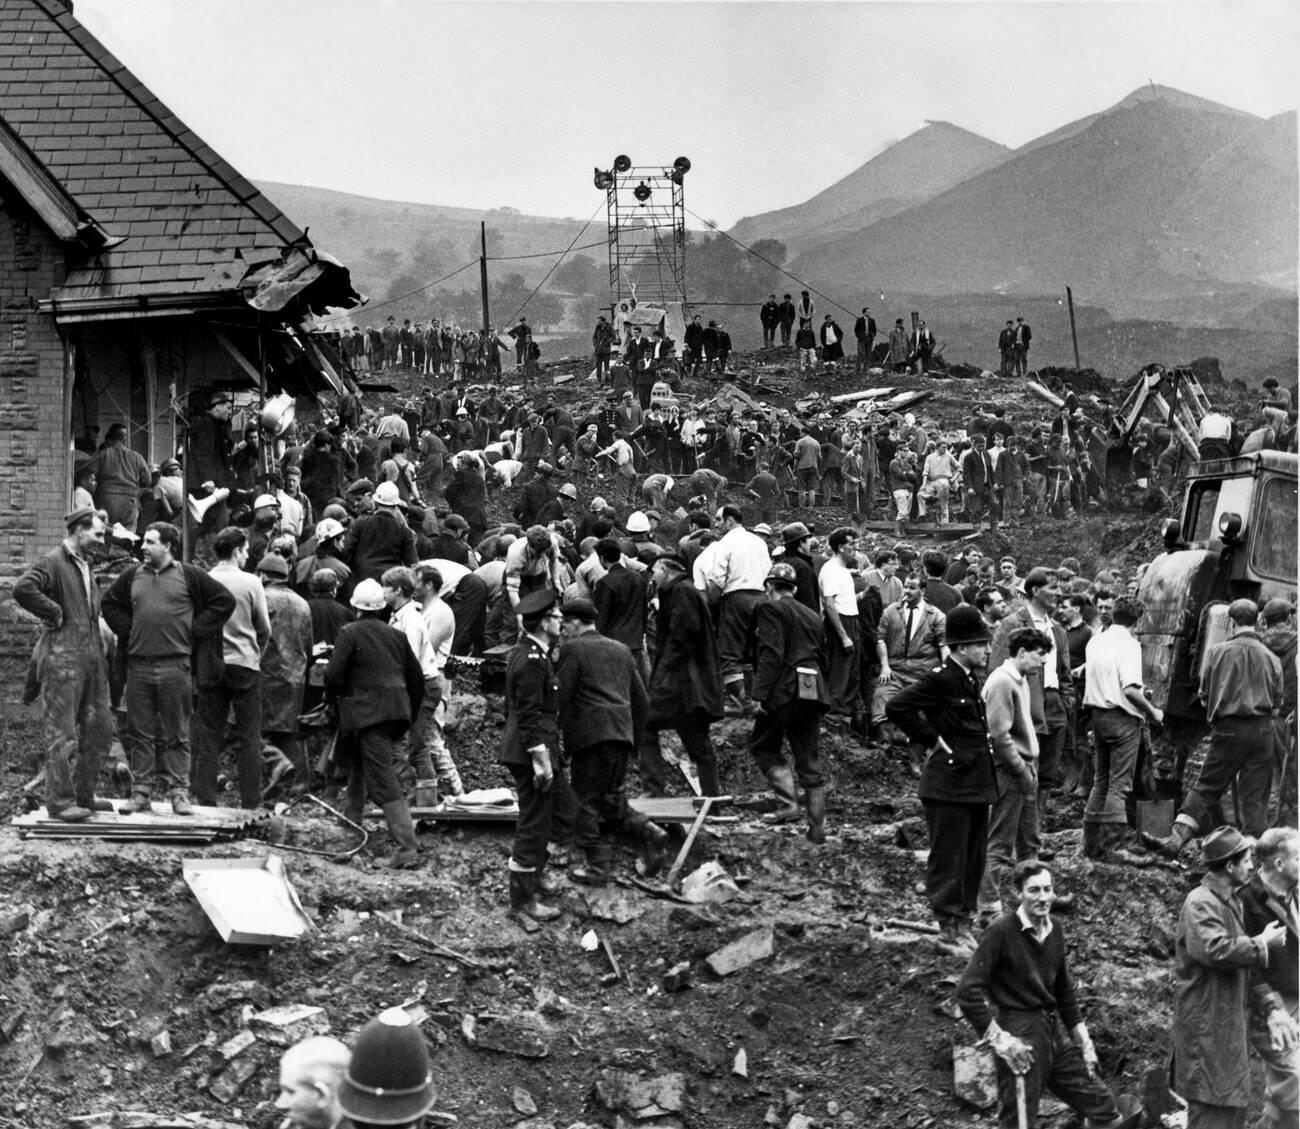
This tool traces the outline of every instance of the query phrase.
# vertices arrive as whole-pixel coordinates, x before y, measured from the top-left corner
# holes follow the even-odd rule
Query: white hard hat
[[[324,518],[316,525],[315,534],[317,541],[322,542],[344,534],[344,528],[340,522],[333,518]]]
[[[262,494],[256,498],[253,506],[254,510],[269,507],[277,507],[281,504],[275,496],[268,494]]]
[[[376,505],[387,506],[399,506],[403,505],[397,486],[393,482],[386,481],[379,484],[375,491],[373,499]]]
[[[646,533],[650,531],[650,525],[649,520],[643,512],[638,510],[631,513],[627,519],[626,528],[628,533]]]
[[[350,601],[352,607],[360,611],[378,611],[384,609],[386,605],[383,590],[379,582],[373,579],[367,579],[360,582],[355,588]]]

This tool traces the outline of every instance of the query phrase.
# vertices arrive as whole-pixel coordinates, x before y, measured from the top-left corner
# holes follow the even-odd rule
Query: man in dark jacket
[[[779,322],[781,333],[781,344],[788,347],[791,343],[792,330],[796,320],[797,312],[790,294],[785,294],[779,308]]]
[[[565,641],[560,649],[556,671],[558,680],[558,712],[561,719],[565,752],[570,760],[570,779],[576,802],[574,843],[585,851],[587,867],[570,869],[570,877],[576,882],[599,885],[609,881],[613,845],[601,832],[625,832],[643,840],[644,874],[652,876],[663,867],[666,832],[629,808],[626,795],[626,770],[644,730],[648,702],[637,659],[626,646],[596,630],[597,609],[590,601],[580,598],[567,602],[562,609]]]
[[[341,627],[324,675],[326,694],[338,703],[340,735],[348,755],[348,788],[344,815],[359,824],[366,795],[380,805],[396,849],[381,865],[407,869],[419,866],[419,849],[409,808],[398,784],[394,767],[395,743],[409,728],[422,703],[425,687],[421,668],[404,634],[387,624],[388,606],[378,580],[366,579],[357,585],[350,601],[359,618]]]
[[[774,347],[777,328],[780,322],[780,308],[773,293],[760,309],[760,321],[763,332],[763,348],[769,348]]]
[[[505,678],[505,727],[497,760],[508,769],[516,785],[519,813],[508,867],[511,914],[530,932],[539,921],[554,920],[562,911],[538,900],[549,845],[558,826],[562,836],[573,816],[573,799],[565,768],[559,758],[558,705],[558,681],[550,654],[560,636],[562,617],[553,589],[543,587],[525,594],[515,608],[524,631],[508,657]]]
[[[857,344],[857,351],[855,372],[860,373],[864,372],[870,367],[875,338],[877,334],[877,326],[875,320],[871,317],[869,308],[863,306],[861,315],[855,320],[854,331]]]
[[[72,511],[65,517],[66,535],[61,544],[26,570],[13,587],[14,602],[40,620],[44,629],[32,658],[38,679],[42,713],[46,811],[50,817],[70,822],[89,820],[94,810],[111,810],[107,801],[96,801],[94,795],[101,761],[109,749],[112,732],[106,651],[99,627],[100,595],[90,569],[89,553],[104,541],[104,522],[88,507]]]
[[[796,582],[795,598],[802,604],[817,614],[821,615],[821,600],[818,587],[817,568],[813,560],[806,552],[812,533],[803,522],[793,522],[784,526],[781,531],[784,549],[781,559],[794,570]]]
[[[227,391],[218,390],[211,393],[205,411],[191,419],[187,437],[186,490],[189,495],[208,497],[217,491],[229,491],[234,484],[234,476],[230,460],[231,453],[230,420],[233,409],[233,399]],[[206,512],[195,533],[205,548],[213,535],[228,524],[229,510],[223,494],[220,500],[213,503]]]
[[[143,539],[144,564],[124,570],[103,598],[102,613],[128,659],[124,702],[129,722],[126,737],[132,772],[132,809],[149,813],[152,790],[169,795],[175,815],[193,814],[189,793],[191,774],[190,730],[194,684],[220,678],[223,671],[222,628],[236,607],[232,594],[200,568],[180,563],[181,533],[175,526],[160,521],[147,527]]]
[[[930,842],[926,881],[927,895],[940,925],[939,951],[968,960],[975,950],[975,939],[970,929],[985,863],[989,806],[997,798],[993,752],[977,675],[988,663],[990,635],[977,609],[962,604],[947,614],[944,633],[950,656],[940,669],[925,675],[893,697],[886,706],[887,718],[928,751],[919,786]]]
[[[772,822],[787,822],[801,817],[795,789],[795,776],[805,792],[809,841],[820,844],[825,841],[825,785],[818,743],[820,720],[830,703],[825,674],[826,661],[822,617],[795,599],[797,581],[792,566],[781,561],[773,566],[766,580],[767,600],[757,605],[754,614],[756,661],[752,693],[756,716],[749,742],[750,752],[776,792],[780,806],[766,817]],[[782,752],[782,743],[788,739],[794,763],[793,772]]]
[[[986,439],[977,433],[972,439],[972,447],[961,456],[961,471],[968,518],[975,522],[977,529],[981,528],[984,512],[988,513],[991,532],[997,533],[997,513],[995,469],[986,448]]]
[[[627,647],[637,662],[638,670],[645,671],[644,663],[647,595],[647,577],[645,572],[628,569],[622,563],[623,555],[619,543],[610,537],[597,542],[596,552],[606,572],[594,585],[593,595],[596,612],[595,629],[602,636],[617,641]]]
[[[658,598],[654,665],[649,678],[649,714],[646,726],[651,730],[675,729],[698,772],[701,794],[722,795],[715,753],[709,737],[710,724],[724,716],[723,691],[714,627],[705,596],[693,584],[682,557],[670,555],[658,557],[651,571]]]
[[[691,366],[691,376],[697,376],[703,358],[704,328],[702,324],[700,315],[695,315],[690,323],[685,327],[683,340],[685,349],[683,362]]]
[[[352,570],[350,582],[353,587],[364,579],[379,579],[388,568],[400,565],[413,566],[417,561],[414,533],[398,510],[405,508],[396,485],[390,482],[382,482],[374,491],[375,512],[358,518],[349,528],[344,543],[344,555]]]

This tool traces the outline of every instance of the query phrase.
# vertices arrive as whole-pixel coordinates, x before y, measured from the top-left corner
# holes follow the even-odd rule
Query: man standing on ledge
[[[131,807],[138,812],[150,812],[152,791],[169,794],[175,815],[193,814],[189,793],[191,777],[190,728],[194,682],[207,684],[224,664],[222,628],[235,609],[235,599],[227,588],[196,566],[183,564],[175,557],[181,548],[181,532],[170,523],[158,522],[148,525],[143,538],[144,563],[124,570],[103,598],[102,613],[127,654],[127,674],[124,701],[128,723],[126,739],[133,779]]]
[[[61,544],[30,567],[14,585],[14,601],[41,621],[44,629],[33,660],[37,665],[43,718],[42,741],[45,752],[46,809],[49,817],[75,823],[89,819],[94,810],[111,810],[107,801],[95,801],[94,793],[101,760],[109,748],[111,735],[107,662],[99,625],[100,596],[87,558],[92,547],[104,541],[104,521],[90,508],[82,508],[65,515],[66,535]]]

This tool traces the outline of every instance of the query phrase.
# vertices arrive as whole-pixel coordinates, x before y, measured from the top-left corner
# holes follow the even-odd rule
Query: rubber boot
[[[1083,823],[1083,831],[1082,852],[1084,857],[1095,860],[1103,857],[1102,836],[1103,825],[1093,820],[1085,819]]]
[[[808,820],[807,839],[814,844],[822,844],[826,841],[825,820],[826,790],[824,786],[807,788],[806,801]]]
[[[1175,821],[1169,836],[1161,838],[1142,831],[1141,836],[1142,843],[1150,849],[1167,857],[1176,859],[1181,852],[1185,844],[1193,837],[1196,829],[1185,822]]]
[[[587,848],[585,852],[586,861],[584,866],[570,866],[569,873],[571,880],[576,883],[589,886],[605,886],[611,879],[610,869],[613,853],[609,843],[599,842]]]
[[[768,770],[766,775],[779,803],[778,808],[765,814],[763,818],[766,823],[785,823],[799,820],[803,813],[797,802],[795,783],[792,769],[787,765],[780,765]]]
[[[537,922],[554,920],[560,916],[561,912],[558,908],[537,901],[537,871],[519,869],[512,858],[509,863],[509,882],[511,911]]]
[[[420,853],[413,822],[408,805],[403,798],[385,804],[382,809],[390,835],[396,845],[395,853],[377,861],[377,865],[393,869],[413,869],[420,865]]]

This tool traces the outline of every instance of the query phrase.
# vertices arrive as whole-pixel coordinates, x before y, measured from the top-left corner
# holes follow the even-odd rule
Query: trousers
[[[42,733],[45,751],[46,809],[53,811],[79,803],[83,806],[93,797],[101,763],[111,744],[112,724],[109,701],[107,664],[97,640],[86,640],[85,650],[52,650],[43,662],[41,675]]]
[[[134,779],[133,791],[146,794],[156,789],[160,794],[188,790],[191,775],[190,725],[192,713],[191,661],[187,656],[158,659],[131,658],[128,663],[125,697],[125,706],[128,723],[125,742]]]
[[[1038,1104],[1044,1088],[1092,1122],[1106,1123],[1119,1120],[1120,1115],[1113,1096],[1102,1080],[1089,1075],[1081,1051],[1066,1031],[1058,1014],[1041,1010],[1031,1011],[1002,1011],[998,1020],[1000,1027],[1028,1043],[1032,1051],[1033,1061],[1025,1077],[1026,1102],[1029,1129],[1039,1127]],[[999,1126],[1012,1129],[1018,1126],[1015,1075],[999,1058],[997,1064],[999,1103]]]
[[[634,750],[629,742],[606,741],[573,752],[570,768],[570,781],[575,799],[574,844],[587,851],[601,841],[605,832],[640,834],[648,823],[647,818],[629,808],[625,775]]]
[[[1243,831],[1256,838],[1268,825],[1268,803],[1273,771],[1273,726],[1271,717],[1222,717],[1212,723],[1210,748],[1197,781],[1190,789],[1183,803],[1180,815],[1184,822],[1192,822],[1203,832],[1224,822],[1219,802],[1226,789],[1235,783]]]
[[[941,801],[922,799],[928,833],[929,845],[926,878],[926,894],[937,919],[943,925],[959,925],[971,918],[977,906],[978,894],[986,859],[990,805]]]
[[[227,721],[233,711],[233,725],[229,728],[236,754],[236,764],[241,807],[255,810],[261,803],[261,736],[262,716],[261,677],[259,670],[226,663],[220,683],[198,687],[193,730],[194,753],[191,782],[195,796],[200,804],[215,805],[218,799],[216,788],[221,754],[227,734]]]
[[[765,710],[756,716],[749,742],[750,753],[763,773],[786,764],[782,749],[783,741],[789,741],[797,781],[806,790],[824,785],[823,766],[818,741],[822,708],[818,703],[797,700],[773,710]]]

